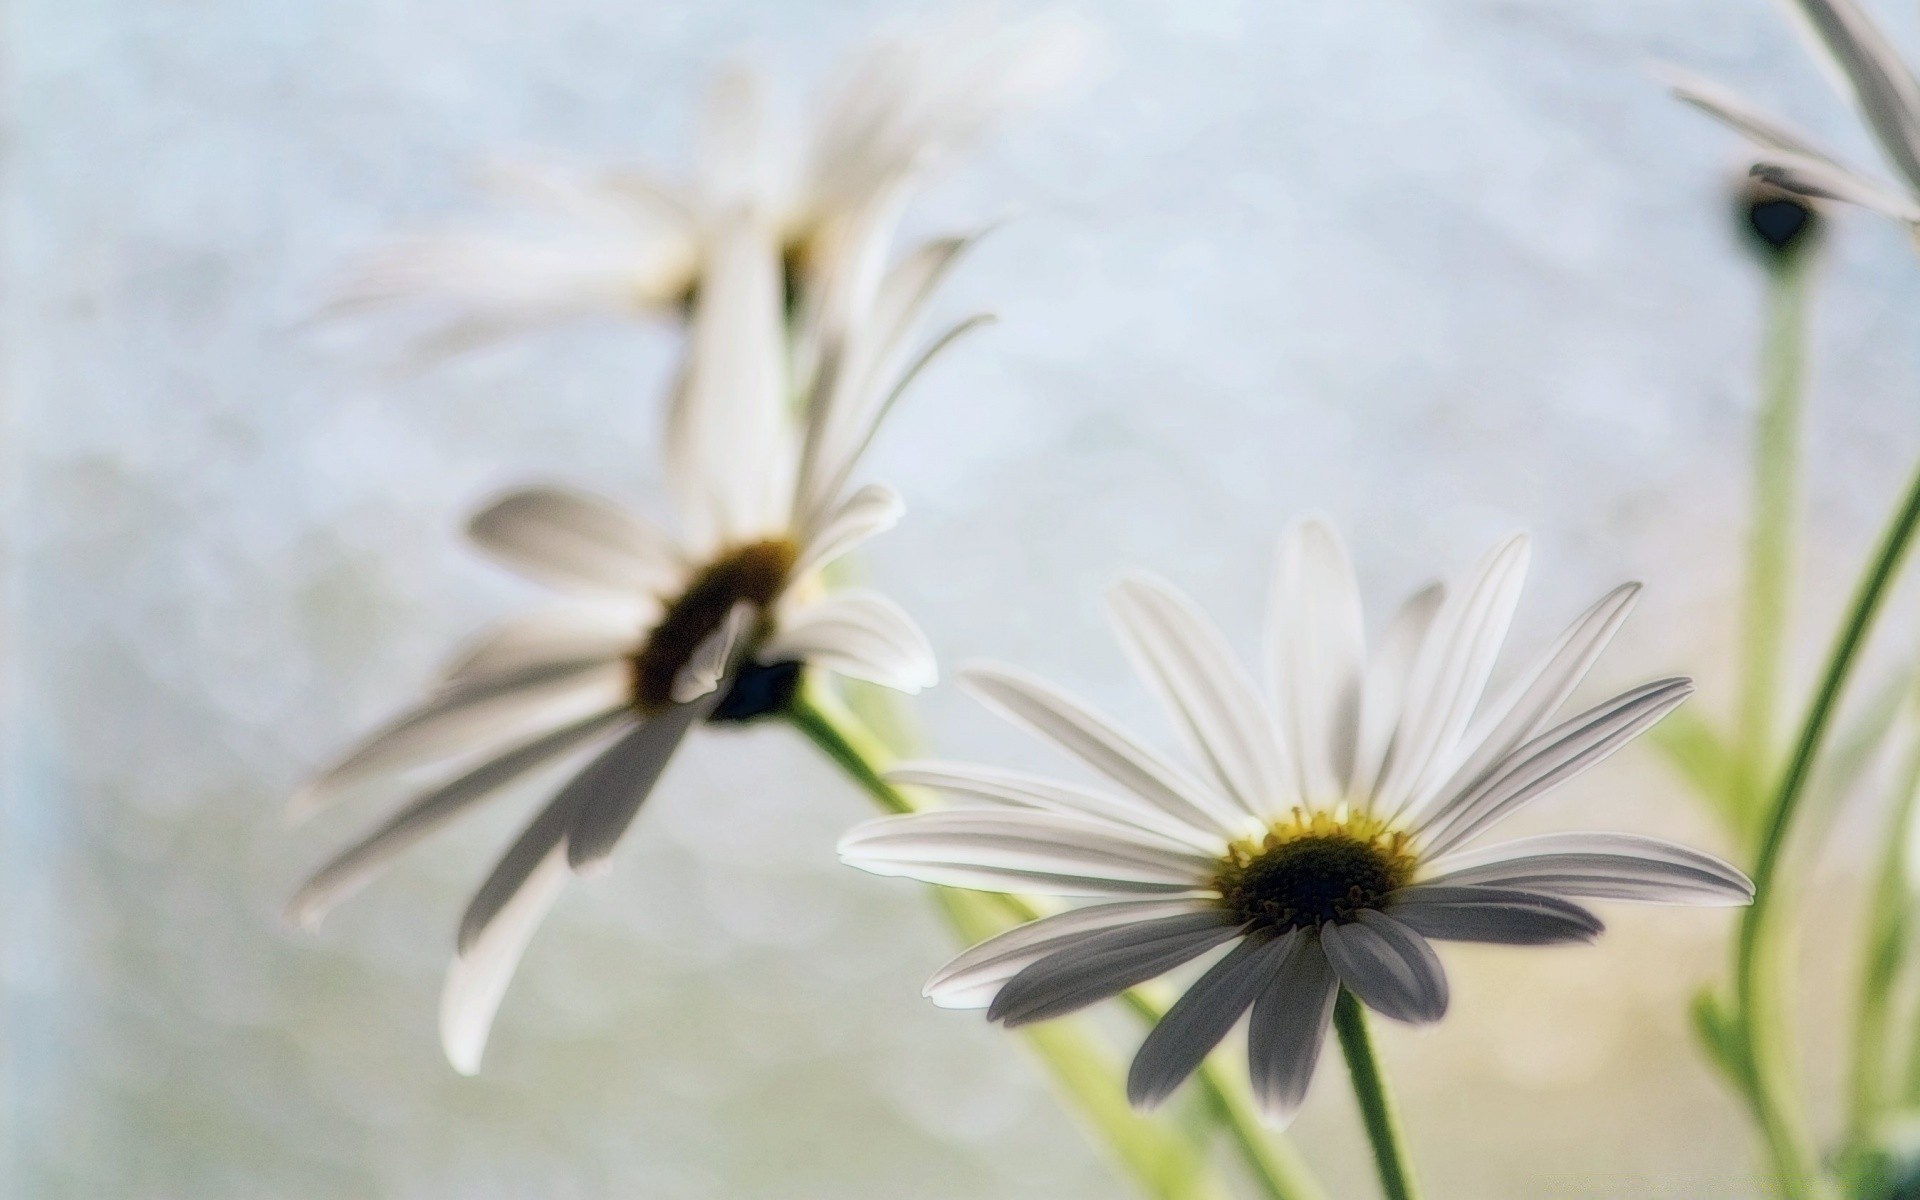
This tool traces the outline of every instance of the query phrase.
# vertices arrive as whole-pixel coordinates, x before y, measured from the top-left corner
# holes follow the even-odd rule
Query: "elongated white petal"
[[[1116,895],[1138,892],[1180,892],[1204,889],[1218,864],[1209,857],[1138,830],[1093,818],[1038,811],[967,809],[882,818],[855,827],[840,841],[839,852],[843,862],[877,874],[909,876],[926,882],[1001,891],[1027,890],[1056,895]]]
[[[1736,92],[1714,81],[1676,67],[1661,65],[1655,69],[1655,75],[1668,85],[1675,97],[1720,121],[1761,148],[1816,159],[1827,159],[1825,153],[1801,134],[1756,108]]]
[[[807,538],[805,548],[793,571],[794,578],[801,578],[836,561],[871,538],[894,527],[904,513],[905,505],[896,491],[881,484],[867,484],[855,491],[823,518],[818,529]]]
[[[1028,965],[1094,932],[1169,917],[1216,911],[1217,906],[1211,901],[1194,897],[1168,900],[1126,901],[1095,904],[1040,918],[984,941],[946,963],[926,984],[922,993],[943,1008],[985,1008],[1004,983]]]
[[[1787,8],[1801,19],[1802,28],[1836,70],[1835,81],[1844,93],[1851,96],[1886,156],[1912,188],[1920,189],[1920,87],[1897,51],[1863,8],[1852,0],[1793,0]]]
[[[1130,792],[1195,828],[1238,836],[1241,819],[1225,801],[1211,796],[1207,789],[1114,725],[1111,721],[1037,678],[1005,667],[978,666],[961,672],[962,683],[992,708],[1062,748]]]
[[[1099,791],[1020,772],[972,765],[938,762],[910,762],[897,765],[885,774],[889,781],[902,786],[931,788],[964,798],[1098,818],[1145,831],[1213,856],[1224,854],[1228,840],[1218,834],[1197,830],[1125,792]]]
[[[509,619],[484,631],[449,659],[441,673],[444,686],[463,686],[490,676],[551,663],[602,658],[613,661],[638,649],[643,637],[641,606],[571,605],[565,608],[542,610]]]
[[[742,600],[734,604],[718,627],[698,644],[672,680],[669,696],[675,704],[688,705],[718,690],[735,662],[736,652],[756,618],[756,608]]]
[[[861,679],[911,694],[933,685],[938,679],[937,660],[920,626],[896,603],[878,592],[862,588],[843,588],[783,615],[779,626],[758,653],[762,661],[800,660],[852,678]]]
[[[298,891],[287,907],[287,919],[309,928],[315,927],[330,909],[360,889],[402,853],[473,805],[527,774],[587,745],[629,718],[625,707],[594,715],[520,745],[419,796],[373,832],[340,853],[317,872]]]
[[[554,845],[527,871],[484,929],[456,956],[447,974],[441,1001],[440,1026],[443,1050],[454,1069],[464,1075],[477,1074],[494,1017],[525,949],[570,877],[563,851]]]
[[[1298,803],[1299,795],[1274,728],[1272,715],[1214,627],[1190,600],[1162,581],[1136,575],[1109,592],[1109,607],[1122,641],[1139,673],[1156,690],[1195,755],[1206,764],[1217,786],[1261,826]]]
[[[1395,742],[1411,672],[1446,596],[1445,586],[1436,582],[1416,593],[1405,602],[1389,624],[1369,662],[1363,688],[1351,792],[1372,804],[1372,795],[1383,774]]]
[[[1437,804],[1413,827],[1416,835],[1426,841],[1426,851],[1431,857],[1446,853],[1555,787],[1607,757],[1669,713],[1692,692],[1691,680],[1679,678],[1651,682],[1587,711],[1532,739],[1470,791]]]
[[[1171,970],[1241,935],[1241,929],[1223,911],[1218,910],[1170,916],[1089,933],[1072,944],[1026,966],[1003,986],[988,1009],[988,1018],[1014,1027],[1067,1014],[1113,996]]]
[[[1250,1080],[1261,1113],[1268,1123],[1281,1127],[1291,1121],[1306,1097],[1339,990],[1339,981],[1320,944],[1317,930],[1297,930],[1285,936],[1294,940],[1292,947],[1253,1006],[1247,1032]]]
[[[1819,160],[1782,155],[1753,165],[1752,175],[1796,194],[1848,203],[1909,224],[1920,223],[1920,204],[1850,169]]]
[[[1342,795],[1352,774],[1365,658],[1365,644],[1357,586],[1347,554],[1334,528],[1321,520],[1294,523],[1283,536],[1276,561],[1269,628],[1269,661],[1273,691],[1288,749],[1299,773],[1299,791],[1310,798]]]
[[[1604,929],[1602,922],[1585,908],[1559,897],[1503,887],[1452,886],[1442,882],[1412,886],[1393,895],[1386,910],[1392,917],[1427,938],[1516,945],[1537,945],[1592,942]]]
[[[1453,768],[1458,745],[1478,704],[1501,647],[1524,581],[1528,555],[1527,538],[1517,535],[1498,544],[1481,560],[1468,585],[1450,592],[1435,619],[1409,680],[1394,756],[1380,787],[1375,806],[1384,813],[1395,814],[1419,808]]]
[[[420,766],[495,738],[506,738],[618,706],[627,694],[627,672],[623,662],[591,659],[573,662],[541,663],[451,687],[379,730],[295,797],[288,814],[290,820],[302,820],[354,785],[382,772]]]
[[[1469,885],[1516,889],[1544,895],[1690,905],[1742,905],[1752,901],[1753,884],[1740,870],[1715,857],[1666,840],[1624,833],[1562,833],[1536,836],[1442,857],[1429,863],[1430,886]]]
[[[1447,1009],[1449,992],[1443,966],[1424,938],[1404,924],[1376,910],[1361,909],[1353,922],[1323,924],[1320,937],[1327,957],[1344,986],[1366,1004],[1387,1017],[1422,1025],[1441,1019]]]
[[[1129,1102],[1140,1110],[1157,1108],[1199,1065],[1271,984],[1284,960],[1295,950],[1300,934],[1296,931],[1282,937],[1247,936],[1187,989],[1149,1033],[1136,1054],[1129,1071],[1127,1087]]]
[[[717,692],[696,703],[681,703],[645,718],[639,727],[615,744],[570,783],[562,798],[571,800],[575,807],[566,832],[567,859],[574,872],[586,875],[601,866],[659,780],[684,736],[711,710],[718,697]]]
[[[1641,586],[1631,582],[1615,589],[1576,620],[1530,667],[1522,672],[1499,700],[1485,707],[1463,739],[1465,745],[1476,747],[1441,790],[1444,795],[1466,789],[1520,746],[1544,730],[1584,677],[1628,616]]]
[[[505,565],[535,581],[561,588],[628,599],[643,596],[672,583],[684,569],[684,560],[670,538],[660,530],[609,501],[583,492],[544,486],[516,490],[493,501],[471,518],[467,532],[476,545]]]

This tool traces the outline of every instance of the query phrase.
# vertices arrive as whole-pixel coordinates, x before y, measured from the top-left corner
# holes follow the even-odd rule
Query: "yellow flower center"
[[[1360,909],[1376,907],[1411,880],[1416,860],[1405,833],[1368,814],[1345,812],[1344,807],[1331,812],[1296,809],[1262,835],[1233,842],[1214,881],[1223,905],[1245,920],[1280,931],[1350,920]]]
[[[723,555],[696,575],[679,597],[671,602],[641,648],[631,656],[633,706],[645,715],[670,707],[675,679],[703,642],[719,630],[736,604],[744,602],[763,614],[786,586],[798,556],[798,548],[788,539],[772,539],[744,545]]]

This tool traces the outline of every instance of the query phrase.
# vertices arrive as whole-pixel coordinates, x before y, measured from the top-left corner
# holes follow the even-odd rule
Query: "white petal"
[[[473,748],[493,738],[506,738],[615,707],[626,699],[629,675],[625,663],[592,659],[578,662],[540,663],[443,689],[436,697],[384,726],[298,794],[289,807],[289,820],[303,820],[356,784],[382,772],[412,768]]]
[[[629,718],[625,707],[592,716],[518,746],[421,795],[369,835],[344,850],[313,875],[289,902],[287,919],[309,928],[315,927],[330,909],[356,892],[399,855],[479,801],[525,775],[589,743]]]
[[[1850,169],[1814,159],[1781,155],[1754,165],[1751,172],[1754,176],[1783,189],[1806,196],[1829,199],[1852,204],[1905,223],[1920,223],[1920,204],[1906,197],[1898,195],[1874,181]]]
[[[1466,887],[1437,883],[1415,885],[1393,895],[1386,910],[1392,917],[1427,938],[1515,945],[1538,945],[1592,942],[1605,928],[1598,918],[1582,907],[1562,898],[1500,887]]]
[[[1310,800],[1324,802],[1342,795],[1352,774],[1365,658],[1365,642],[1357,587],[1350,562],[1334,528],[1321,520],[1294,523],[1283,537],[1276,560],[1269,625],[1269,662],[1273,690],[1286,743],[1299,773],[1299,791]]]
[[[716,692],[698,703],[681,703],[645,718],[638,728],[613,745],[570,783],[559,799],[575,806],[566,831],[567,859],[576,873],[587,874],[601,866],[659,780],[683,737],[710,711],[719,698]]]
[[[1220,909],[1159,918],[1090,933],[1024,968],[1003,986],[988,1009],[988,1018],[1014,1027],[1070,1013],[1113,996],[1167,972],[1241,935],[1241,927]]]
[[[1520,675],[1499,700],[1483,709],[1462,741],[1475,748],[1442,789],[1442,794],[1460,791],[1472,785],[1487,771],[1546,728],[1567,698],[1573,693],[1629,614],[1641,587],[1635,582],[1615,589],[1580,617],[1539,659]]]
[[[1300,935],[1297,931],[1281,937],[1246,937],[1188,988],[1154,1026],[1135,1055],[1127,1080],[1128,1099],[1135,1108],[1149,1110],[1158,1107],[1199,1065],[1270,985],[1283,962],[1296,948]]]
[[[1195,828],[1238,836],[1242,820],[1224,800],[1214,798],[1204,787],[1115,726],[1111,721],[1042,681],[1011,668],[979,666],[961,672],[962,683],[987,705],[1070,753],[1133,794]]]
[[[687,705],[716,691],[734,664],[737,649],[756,618],[756,611],[751,604],[742,601],[735,603],[717,628],[701,640],[671,681],[669,697],[675,704]]]
[[[517,884],[509,900],[455,958],[446,977],[441,1003],[440,1026],[444,1052],[454,1069],[464,1075],[477,1074],[495,1014],[526,947],[570,877],[563,851],[553,846]]]
[[[1651,682],[1587,711],[1534,738],[1492,769],[1481,783],[1469,791],[1436,804],[1412,829],[1426,842],[1428,855],[1441,855],[1608,756],[1666,715],[1692,692],[1691,680],[1677,678]]]
[[[1339,981],[1325,955],[1316,931],[1298,930],[1288,936],[1294,939],[1293,951],[1280,963],[1265,991],[1254,1001],[1247,1033],[1250,1080],[1260,1110],[1268,1122],[1280,1127],[1290,1122],[1304,1100],[1313,1075],[1339,989]]]
[[[1183,898],[1168,900],[1128,901],[1095,904],[1039,918],[980,943],[945,964],[926,984],[922,993],[942,1008],[985,1008],[1005,982],[1034,962],[1097,931],[1169,917],[1217,910],[1217,904],[1207,899]]]
[[[1136,575],[1109,592],[1109,607],[1123,644],[1138,671],[1158,693],[1194,754],[1205,763],[1219,788],[1260,825],[1297,804],[1299,798],[1267,707],[1212,625],[1190,600],[1162,581]]]
[[[607,500],[586,493],[551,487],[534,487],[505,494],[482,509],[469,521],[468,535],[483,550],[527,578],[554,586],[623,598],[642,597],[675,581],[685,566],[671,539],[662,531]]]
[[[1362,908],[1354,921],[1343,924],[1330,922],[1321,926],[1321,941],[1327,957],[1344,986],[1368,1006],[1388,1017],[1417,1024],[1431,1023],[1443,1017],[1448,1004],[1448,987],[1443,967],[1423,937],[1395,919],[1377,911]]]
[[[1715,118],[1760,147],[1806,157],[1823,159],[1827,157],[1817,146],[1794,130],[1757,109],[1736,92],[1714,81],[1676,67],[1661,65],[1653,73],[1667,84],[1677,98]]]
[[[888,781],[903,786],[927,787],[965,798],[1099,818],[1143,830],[1214,856],[1225,854],[1227,839],[1215,833],[1198,831],[1125,792],[1101,792],[1025,773],[974,765],[930,761],[902,763],[886,771]]]
[[[1369,662],[1364,683],[1351,793],[1370,798],[1386,767],[1402,717],[1402,709],[1411,672],[1446,596],[1445,586],[1436,582],[1416,593],[1404,603],[1386,629]]]
[[[807,538],[805,549],[793,571],[793,577],[799,578],[833,563],[869,539],[894,527],[903,515],[905,506],[897,492],[881,484],[867,484],[856,491],[825,516],[816,532]]]
[[[1524,582],[1528,555],[1527,538],[1519,534],[1496,545],[1480,562],[1469,585],[1448,592],[1410,676],[1393,759],[1377,792],[1376,809],[1391,816],[1421,806],[1452,769],[1459,742],[1469,725],[1501,647]]]
[[[933,685],[938,679],[937,659],[919,626],[894,601],[868,588],[843,588],[781,616],[778,628],[757,653],[762,662],[798,660],[853,678],[861,679],[911,694]]]
[[[1478,885],[1517,889],[1545,895],[1692,905],[1742,905],[1752,901],[1753,885],[1742,872],[1716,857],[1661,839],[1622,833],[1560,833],[1525,838],[1437,859],[1428,864],[1430,885]]]
[[[882,818],[859,825],[842,838],[838,851],[843,862],[879,875],[902,875],[931,883],[998,891],[1026,891],[1059,895],[1120,895],[1129,893],[1184,892],[1206,888],[1216,861],[1149,834],[1091,818],[1035,811],[967,809]]]
[[[442,684],[459,687],[493,675],[551,663],[599,658],[611,660],[625,656],[640,647],[645,626],[639,606],[626,607],[575,605],[562,609],[547,609],[512,618],[485,630],[451,658],[441,671]]]
[[[1853,0],[1794,0],[1788,10],[1801,18],[1802,29],[1824,53],[1835,72],[1835,83],[1854,100],[1887,157],[1913,188],[1920,188],[1920,86],[1884,33]]]

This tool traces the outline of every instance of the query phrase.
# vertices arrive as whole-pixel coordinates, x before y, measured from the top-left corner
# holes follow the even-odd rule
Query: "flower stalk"
[[[1376,1056],[1363,1005],[1348,990],[1342,989],[1335,1004],[1333,1022],[1347,1065],[1386,1200],[1417,1200],[1418,1192],[1405,1151],[1397,1115]]]

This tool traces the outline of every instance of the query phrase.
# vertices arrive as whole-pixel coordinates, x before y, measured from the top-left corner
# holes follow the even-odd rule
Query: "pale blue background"
[[[285,831],[283,797],[357,731],[408,698],[455,639],[533,595],[457,545],[462,513],[496,485],[546,475],[657,504],[653,433],[670,338],[614,324],[533,340],[413,378],[384,371],[372,344],[300,323],[341,261],[384,232],[471,209],[470,167],[536,148],[579,162],[682,162],[694,96],[736,49],[756,49],[795,99],[896,9],[877,4],[207,0],[202,4],[20,0],[7,14],[8,700],[3,876],[10,1197],[233,1198],[1106,1198],[1115,1187],[1007,1036],[916,995],[947,946],[914,888],[836,867],[829,847],[861,802],[777,729],[705,744],[681,762],[607,877],[575,889],[533,949],[477,1082],[445,1068],[432,1023],[457,905],[516,819],[509,805],[444,839],[308,938],[282,928],[277,908],[303,871],[369,813]],[[1107,68],[1079,97],[1018,126],[922,206],[923,229],[1016,214],[953,282],[948,308],[993,307],[1005,320],[929,374],[872,459],[914,510],[870,555],[870,572],[921,618],[948,664],[990,654],[1042,668],[1141,723],[1158,720],[1100,626],[1098,590],[1126,568],[1148,565],[1195,591],[1251,652],[1271,540],[1287,516],[1317,508],[1348,529],[1373,611],[1515,526],[1541,537],[1520,636],[1535,642],[1623,576],[1653,584],[1603,683],[1692,669],[1723,709],[1760,297],[1724,216],[1734,143],[1643,77],[1648,59],[1681,59],[1743,86],[1866,162],[1872,153],[1776,14],[1757,0],[1569,4],[1555,0],[1291,1],[1101,5]],[[1679,1006],[1721,962],[1721,914],[1622,912],[1597,950],[1454,953],[1455,1013],[1434,1032],[1383,1036],[1434,1196],[1744,1196],[1749,1142],[1687,1043]],[[1920,273],[1898,230],[1846,213],[1824,284],[1811,426],[1809,656],[1915,446]],[[1539,825],[1602,820],[1712,843],[1707,826],[1642,750],[1539,816]],[[1349,1104],[1330,1069],[1297,1130],[1340,1195],[1367,1185]],[[946,688],[920,710],[944,752],[1047,761]]]

